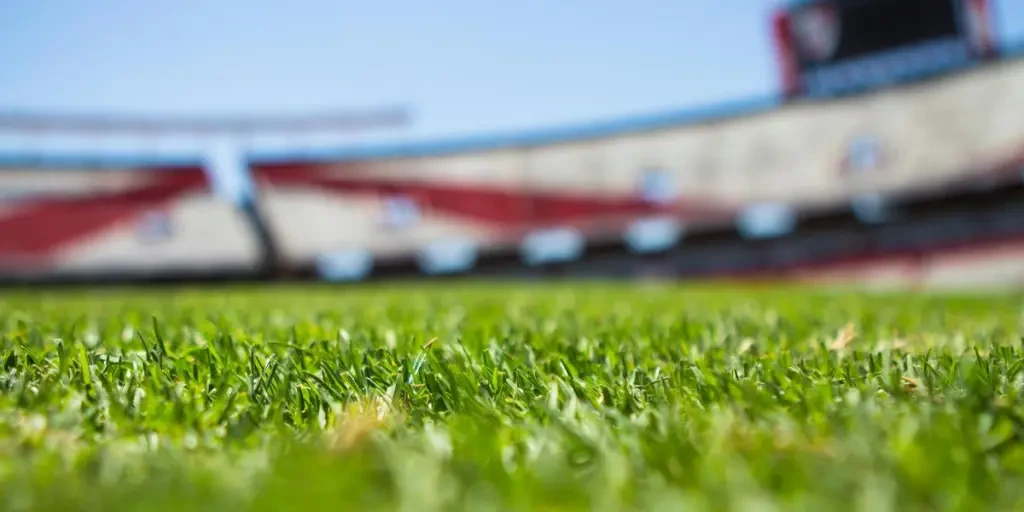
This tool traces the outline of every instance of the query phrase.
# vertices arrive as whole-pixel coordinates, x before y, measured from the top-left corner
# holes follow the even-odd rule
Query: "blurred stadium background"
[[[309,133],[400,129],[412,122],[412,114],[400,107],[283,118],[160,118],[9,111],[0,115],[0,130],[10,142],[0,154],[0,277],[5,283],[254,280],[304,279],[343,282],[419,277],[461,276],[515,278],[787,279],[904,287],[1023,286],[1024,272],[1024,46],[998,35],[999,11],[990,0],[827,0],[796,2],[780,7],[763,25],[777,57],[778,93],[772,97],[574,126],[432,141],[372,142],[316,148],[270,148],[248,143],[270,132],[300,138]],[[118,145],[119,139],[150,141],[133,150],[96,151]],[[201,152],[176,151],[179,139],[198,141]]]

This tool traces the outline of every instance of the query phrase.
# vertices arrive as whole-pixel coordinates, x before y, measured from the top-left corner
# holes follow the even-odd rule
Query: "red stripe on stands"
[[[654,205],[631,194],[614,197],[576,193],[543,192],[511,186],[502,188],[440,183],[444,178],[426,177],[422,180],[396,180],[363,174],[358,177],[345,177],[345,172],[372,171],[376,164],[356,161],[330,164],[304,163],[260,164],[252,169],[255,178],[275,186],[294,187],[310,187],[344,195],[403,195],[415,199],[423,208],[494,225],[502,230],[522,229],[547,225],[576,226],[585,223],[599,223],[602,228],[620,228],[638,217],[655,214],[671,214],[684,222],[713,222],[730,221],[743,207],[739,205],[725,205],[692,198],[684,198],[665,205]],[[964,174],[922,184],[918,192],[929,193],[964,189],[988,179],[1015,179],[1024,164],[1024,150],[1015,150]]]
[[[688,199],[660,205],[645,201],[633,195],[614,197],[576,193],[556,193],[514,189],[360,177],[356,178],[338,177],[315,167],[295,165],[268,167],[255,170],[256,178],[276,186],[303,186],[346,195],[402,195],[413,199],[423,208],[498,226],[502,228],[520,228],[539,225],[570,225],[590,221],[601,221],[605,219],[671,213],[689,220],[718,220],[731,218],[739,209],[704,203]]]
[[[0,259],[10,262],[40,264],[39,259],[54,256],[56,252],[73,244],[95,235],[124,221],[130,220],[152,209],[161,207],[188,192],[209,188],[204,172],[199,169],[175,172],[149,172],[142,184],[126,191],[78,197],[50,198],[20,201],[9,206],[9,210],[0,216]]]

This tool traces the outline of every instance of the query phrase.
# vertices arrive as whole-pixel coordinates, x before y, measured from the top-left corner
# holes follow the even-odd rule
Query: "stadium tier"
[[[79,276],[157,277],[177,274],[186,275],[251,272],[257,263],[258,246],[248,227],[233,205],[215,196],[201,167],[163,167],[127,168],[48,166],[36,163],[9,163],[0,164],[0,276],[7,278],[72,278]]]
[[[628,237],[637,227],[662,232],[734,223],[751,216],[771,216],[772,211],[815,212],[849,208],[865,197],[902,198],[943,194],[1010,181],[1019,182],[1024,153],[1024,87],[1024,60],[1014,59],[977,67],[944,77],[837,99],[799,101],[748,112],[700,118],[658,119],[621,130],[583,130],[558,134],[367,149],[318,158],[256,156],[251,166],[284,258],[305,264],[325,254],[363,251],[378,259],[413,255],[437,244],[460,244],[494,252],[538,239],[571,247],[570,235],[581,236],[584,244]]]

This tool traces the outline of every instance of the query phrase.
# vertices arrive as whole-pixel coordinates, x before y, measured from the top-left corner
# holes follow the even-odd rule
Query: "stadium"
[[[774,96],[586,123],[431,140],[369,142],[311,149],[235,146],[227,152],[243,185],[226,194],[219,184],[226,170],[210,152],[0,150],[0,263],[4,421],[0,501],[9,510],[335,508],[340,502],[361,509],[853,509],[1014,509],[1024,505],[1021,291],[1024,287],[1024,45],[997,37],[998,12],[988,0],[818,0],[782,5],[765,24],[776,59],[778,91]],[[185,135],[202,141],[407,124],[408,111],[388,109],[312,116],[190,119],[0,111],[0,133],[39,138],[69,133],[92,137]]]

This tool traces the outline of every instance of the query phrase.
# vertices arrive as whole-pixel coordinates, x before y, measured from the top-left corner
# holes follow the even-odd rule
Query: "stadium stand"
[[[961,190],[1019,180],[1024,154],[1024,117],[1018,115],[1024,98],[1024,60],[1012,59],[925,81],[839,99],[799,101],[738,116],[736,112],[699,118],[679,117],[669,124],[664,117],[626,124],[622,131],[594,129],[558,133],[548,138],[532,135],[361,150],[329,156],[254,155],[252,169],[285,257],[298,264],[335,250],[364,250],[381,259],[407,256],[438,240],[469,240],[484,252],[505,250],[533,231],[564,227],[581,233],[587,244],[621,237],[631,224],[652,218],[669,218],[688,229],[731,223],[748,208],[776,204],[803,213],[847,208],[860,196],[875,195],[890,199],[955,193]]]
[[[798,0],[772,18],[782,81],[780,94],[771,98],[528,133],[285,153],[255,150],[246,156],[257,195],[233,207],[215,198],[200,166],[100,166],[0,164],[0,273],[15,277],[102,274],[167,275],[202,272],[336,280],[460,273],[501,277],[565,276],[784,279],[934,286],[974,283],[1024,285],[1024,134],[1024,45],[997,44],[991,37],[991,8],[985,0],[921,0],[899,3],[878,0]],[[339,123],[335,116],[317,120],[152,121],[108,122],[101,118],[58,119],[49,124],[87,129],[171,127],[210,133],[248,133],[255,125],[296,130]],[[932,23],[901,23],[921,14]],[[404,116],[385,115],[384,124],[400,122]],[[373,116],[360,116],[355,124],[375,123]]]
[[[240,275],[253,272],[259,261],[259,247],[249,228],[235,207],[214,195],[203,169],[197,165],[140,167],[98,164],[74,166],[42,160],[7,161],[0,163],[0,276],[7,280],[40,278],[55,279],[96,278],[100,276],[148,279],[173,276]]]

